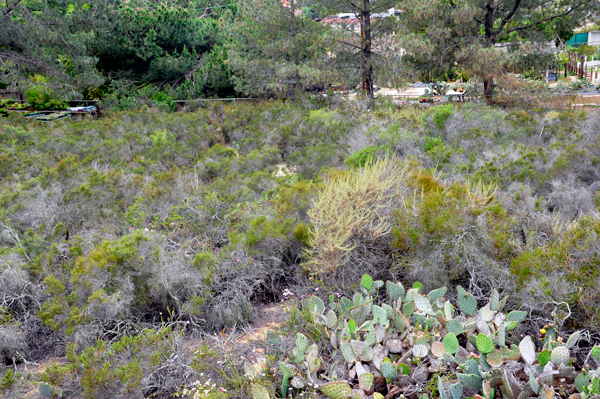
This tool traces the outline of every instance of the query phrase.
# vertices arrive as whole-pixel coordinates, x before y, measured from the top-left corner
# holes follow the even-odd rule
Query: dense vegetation
[[[302,98],[295,101],[229,105],[189,106],[180,113],[146,107],[130,112],[108,112],[102,119],[41,125],[15,115],[0,120],[0,347],[3,375],[0,390],[6,397],[21,397],[23,388],[40,379],[67,397],[164,397],[187,389],[211,397],[245,397],[251,394],[238,356],[250,356],[227,346],[235,333],[254,317],[254,305],[317,293],[324,299],[331,294],[351,297],[365,272],[377,279],[409,284],[419,281],[425,291],[462,285],[484,305],[492,289],[509,296],[508,309],[521,309],[531,314],[521,333],[530,333],[556,318],[564,329],[599,331],[598,265],[600,185],[598,166],[600,116],[596,113],[530,110],[514,112],[475,104],[399,109],[384,101],[375,104],[329,97],[329,103]],[[285,339],[312,328],[295,301],[289,304],[290,320],[280,331]],[[51,367],[40,377],[12,367],[66,354],[66,360]],[[290,349],[285,343],[266,359],[274,366]],[[221,346],[202,340],[201,335],[223,330]]]
[[[474,1],[436,3],[429,0],[365,0],[361,2],[346,0],[142,0],[90,2],[83,0],[7,0],[0,4],[0,89],[11,87],[24,91],[36,91],[55,100],[100,100],[106,106],[126,109],[144,102],[217,96],[292,97],[302,92],[322,90],[330,85],[353,88],[362,85],[369,96],[373,96],[375,86],[397,87],[413,79],[426,80],[472,78],[482,82],[490,99],[497,83],[493,79],[508,71],[535,75],[553,65],[556,57],[545,42],[565,42],[577,27],[593,20],[599,8],[596,0],[512,0],[508,2]],[[338,13],[353,18],[336,20]],[[503,51],[494,46],[504,42]]]

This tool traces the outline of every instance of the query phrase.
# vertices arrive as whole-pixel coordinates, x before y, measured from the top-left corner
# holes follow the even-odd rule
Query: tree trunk
[[[486,43],[487,46],[495,46],[496,38],[494,31],[494,24],[496,19],[496,15],[498,4],[494,2],[488,2],[485,9],[486,13],[484,23]],[[484,88],[484,93],[486,100],[488,104],[493,104],[494,81],[494,77],[492,76],[483,78]]]
[[[493,77],[489,78],[486,78],[483,80],[485,97],[489,105],[493,103],[493,101],[494,81]]]
[[[362,32],[361,38],[362,56],[362,69],[363,85],[367,96],[372,98],[374,97],[373,82],[373,69],[371,55],[372,57],[371,32],[371,13],[370,4],[371,0],[363,0],[363,6],[361,26]]]

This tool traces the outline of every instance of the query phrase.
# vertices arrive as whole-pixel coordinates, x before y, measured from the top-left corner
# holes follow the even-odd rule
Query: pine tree
[[[263,96],[287,97],[301,91],[313,88],[320,88],[335,79],[329,56],[331,48],[330,29],[306,16],[301,14],[296,0],[290,0],[288,8],[279,0],[237,0],[237,14],[229,29],[229,64],[233,72],[233,79],[238,91],[248,94]]]
[[[547,49],[545,43],[580,25],[600,4],[597,0],[401,0],[400,4],[404,12],[401,19],[402,46],[408,51],[404,61],[411,67],[423,75],[440,76],[457,65],[483,81],[485,96],[491,103],[494,89],[494,77],[510,65],[519,62],[523,55],[527,54],[545,62],[551,54]],[[508,52],[495,45],[505,42]]]

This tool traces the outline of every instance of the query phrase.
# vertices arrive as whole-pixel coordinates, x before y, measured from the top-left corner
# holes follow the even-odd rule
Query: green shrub
[[[70,345],[67,351],[68,362],[64,365],[54,364],[47,368],[42,377],[42,381],[58,387],[64,387],[71,395],[98,398],[128,398],[140,393],[146,397],[156,394],[171,395],[179,391],[180,387],[185,381],[185,376],[190,374],[192,359],[191,353],[181,350],[182,333],[168,326],[155,330],[145,329],[138,336],[124,337],[111,343],[99,340],[92,346],[79,353],[75,351],[74,345]]]
[[[380,149],[378,145],[371,145],[359,151],[352,154],[344,161],[347,166],[354,168],[358,168],[365,167],[369,163],[374,162],[378,153],[379,153]]]

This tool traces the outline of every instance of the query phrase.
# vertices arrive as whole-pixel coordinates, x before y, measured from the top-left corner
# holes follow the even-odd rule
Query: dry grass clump
[[[305,266],[317,274],[336,273],[339,268],[356,259],[353,255],[362,252],[367,247],[389,236],[392,228],[391,212],[398,203],[398,191],[407,178],[410,164],[389,159],[383,159],[374,162],[362,169],[339,172],[333,175],[320,187],[312,208],[308,213],[313,226],[310,242],[309,259]]]

